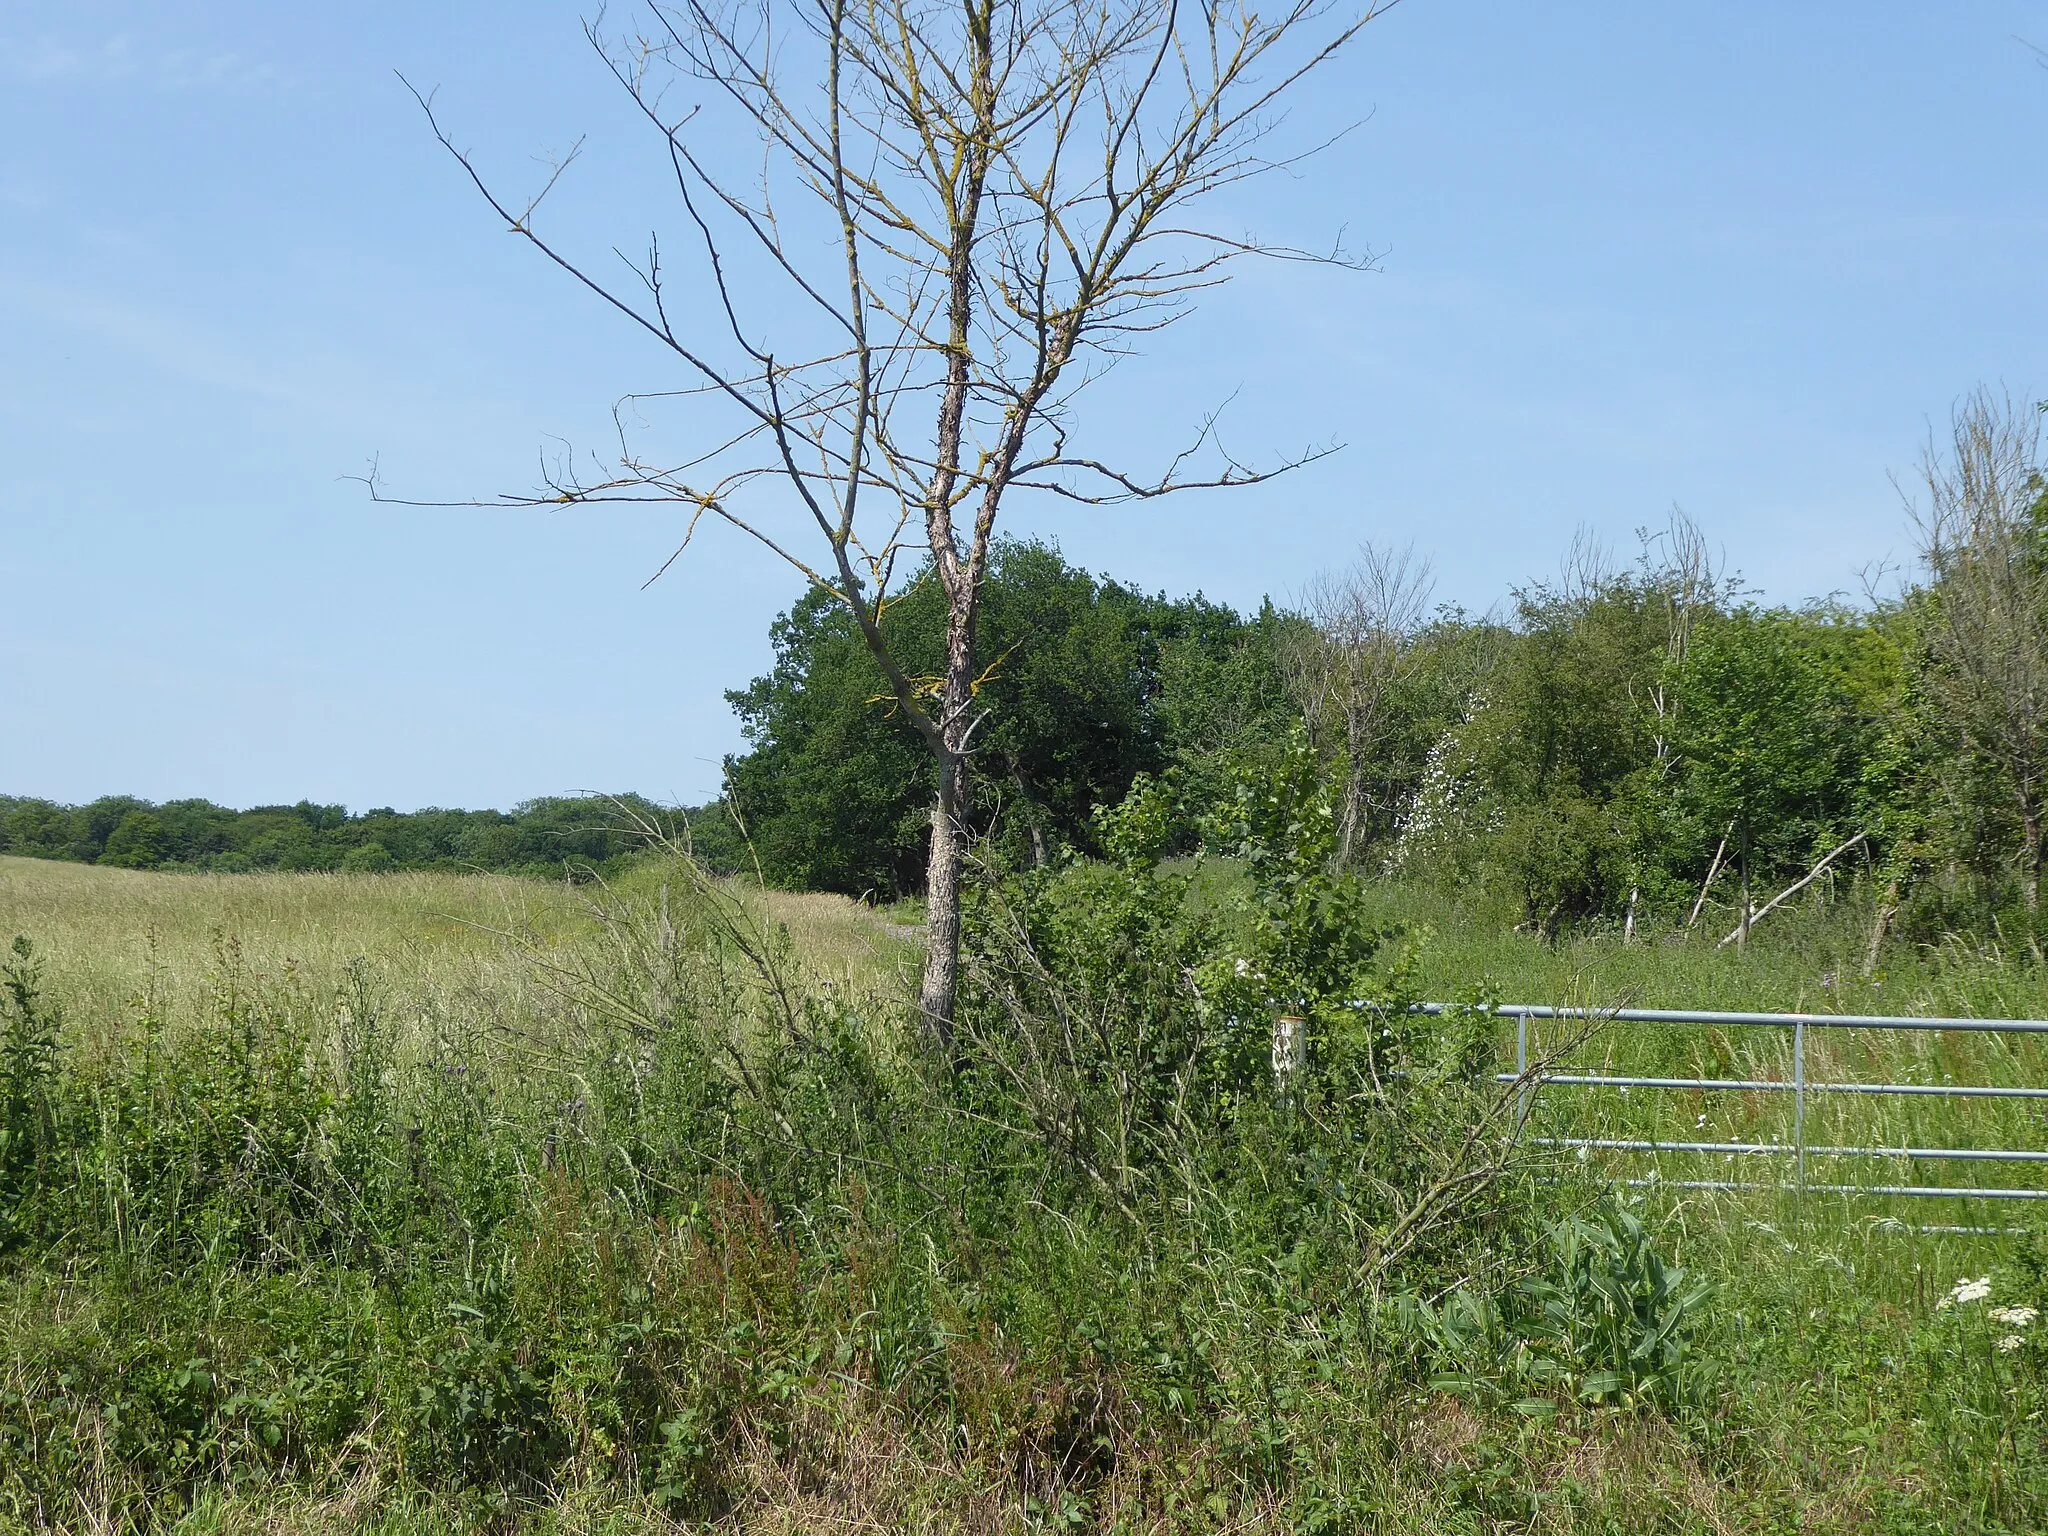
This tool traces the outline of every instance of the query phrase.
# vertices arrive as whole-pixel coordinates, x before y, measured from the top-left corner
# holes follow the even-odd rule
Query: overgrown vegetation
[[[1984,395],[1965,403],[1948,453],[1930,459],[1924,509],[1926,581],[1867,601],[1764,607],[1714,569],[1699,531],[1680,517],[1621,569],[1581,542],[1558,579],[1518,588],[1505,616],[1427,608],[1427,569],[1381,550],[1311,586],[1304,613],[1241,617],[1198,600],[1176,604],[1087,579],[1040,546],[1010,546],[993,569],[984,697],[991,732],[969,775],[966,816],[1009,865],[1100,853],[1088,810],[1120,802],[1142,775],[1169,794],[1172,849],[1223,848],[1206,835],[1240,765],[1274,763],[1294,729],[1305,730],[1340,798],[1340,857],[1348,867],[1435,885],[1553,937],[1570,930],[1692,927],[1712,916],[1730,933],[1805,875],[1872,892],[1865,972],[1887,935],[2036,935],[2042,862],[2037,674],[2046,666],[2040,545],[2048,504],[2032,413]],[[913,891],[928,788],[910,731],[876,703],[876,675],[850,626],[813,597],[777,624],[778,668],[735,698],[754,748],[732,764],[733,808],[754,827],[768,875],[779,882],[886,896]],[[913,591],[894,615],[906,655],[937,646],[936,611]]]
[[[594,1486],[655,1513],[705,1518],[736,1510],[768,1467],[833,1486],[853,1436],[885,1439],[918,1473],[908,1514],[983,1526],[1137,1518],[1208,1524],[1262,1509],[1320,1509],[1323,1524],[1363,1515],[1371,1489],[1317,1471],[1309,1444],[1361,1407],[1338,1383],[1381,1362],[1379,1302],[1392,1291],[1512,1268],[1531,1240],[1503,1092],[1470,1072],[1470,1032],[1420,1027],[1405,1014],[1401,972],[1322,857],[1327,808],[1313,775],[1246,790],[1247,836],[1264,847],[1243,898],[1199,909],[1142,857],[989,890],[976,916],[970,991],[950,1057],[934,1057],[899,1002],[806,977],[785,932],[678,858],[599,898],[576,945],[515,937],[543,988],[528,1018],[436,1017],[402,1027],[369,967],[347,967],[326,986],[251,970],[234,936],[214,939],[197,1016],[174,1020],[154,969],[119,1024],[58,1054],[37,955],[24,939],[7,974],[8,1356],[0,1495],[19,1521],[170,1521],[205,1497],[279,1484],[334,1491],[371,1476],[488,1519]],[[1281,1094],[1272,1092],[1266,993],[1277,985],[1306,1013],[1320,1044]],[[1298,942],[1308,927],[1342,940],[1334,961]]]
[[[2030,1529],[2048,1512],[2038,1435],[2044,1359],[2028,1309],[2048,1305],[2037,1247],[1890,1232],[1855,1210],[1777,1200],[1631,1203],[1518,1136],[1514,1086],[1489,1082],[1504,1043],[1480,1015],[1421,1020],[1401,1006],[1449,972],[1555,996],[1641,948],[1461,933],[1428,899],[1398,904],[1332,865],[1342,806],[1305,741],[1235,782],[1203,833],[1228,856],[1167,859],[1173,802],[1151,782],[1090,830],[1106,857],[979,880],[959,1028],[944,1058],[907,1013],[912,950],[854,904],[799,913],[665,855],[612,882],[477,906],[477,920],[350,963],[335,946],[301,966],[278,958],[283,893],[241,913],[248,931],[96,932],[131,956],[118,1009],[102,975],[22,944],[5,975],[7,1242],[0,1259],[0,1519],[27,1528],[530,1530],[806,1529],[1397,1530]],[[387,878],[146,875],[0,862],[3,909],[83,939],[67,912],[116,881],[139,917],[292,879],[330,906],[320,932],[394,888]],[[1863,923],[1818,907],[1749,952],[1665,949],[1706,993],[1740,978],[1778,1004]],[[1877,977],[1896,994],[1978,978],[2025,1012],[2040,978],[1983,955]],[[1274,1013],[1304,1021],[1303,1064],[1274,1076]],[[1612,1041],[1559,1038],[1544,1050],[1613,1051]]]

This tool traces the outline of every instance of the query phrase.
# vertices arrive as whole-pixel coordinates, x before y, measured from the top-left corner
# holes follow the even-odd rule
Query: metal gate
[[[1968,1099],[2048,1100],[2048,1087],[1808,1080],[1806,1038],[1811,1030],[1949,1032],[2017,1037],[2048,1034],[2048,1020],[2004,1020],[1651,1009],[1558,1008],[1518,1004],[1491,1008],[1492,1016],[1516,1020],[1516,1071],[1496,1074],[1498,1083],[1523,1085],[1523,1117],[1533,1111],[1536,1093],[1547,1089],[1684,1090],[1793,1095],[1792,1142],[1717,1142],[1605,1137],[1556,1136],[1531,1138],[1535,1145],[1636,1155],[1667,1153],[1793,1159],[1793,1188],[1803,1192],[1867,1196],[2015,1200],[2048,1200],[2048,1188],[1905,1183],[1879,1184],[1809,1183],[1807,1158],[1880,1158],[1907,1162],[2048,1164],[2048,1151],[2000,1147],[1810,1146],[1806,1140],[1806,1109],[1810,1095],[1863,1095]],[[1639,1076],[1625,1074],[1531,1070],[1531,1022],[1545,1020],[1748,1027],[1791,1031],[1791,1079]],[[1656,1178],[1627,1181],[1675,1189],[1735,1191],[1781,1188],[1782,1184],[1740,1180]],[[1436,1016],[1452,1010],[1447,1004],[1420,1004],[1417,1011]]]

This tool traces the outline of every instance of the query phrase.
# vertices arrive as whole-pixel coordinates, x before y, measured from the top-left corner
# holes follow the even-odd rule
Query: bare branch
[[[1343,757],[1345,789],[1340,821],[1340,856],[1347,864],[1355,855],[1375,809],[1372,787],[1375,765],[1392,721],[1395,690],[1415,667],[1420,654],[1416,643],[1434,586],[1429,564],[1408,545],[1397,549],[1367,543],[1346,572],[1318,576],[1303,593],[1302,606],[1313,628],[1288,648],[1285,660],[1290,682],[1314,733]]]

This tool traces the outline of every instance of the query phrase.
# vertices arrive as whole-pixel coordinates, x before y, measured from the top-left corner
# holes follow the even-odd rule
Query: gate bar
[[[1808,1184],[1803,1192],[1875,1196],[2048,1200],[2048,1189],[2017,1189],[1984,1187],[1835,1184]],[[1785,1192],[1786,1186],[1777,1183],[1756,1182],[1639,1178],[1620,1181],[1625,1187],[1748,1192],[1770,1191]]]
[[[1792,1144],[1673,1142],[1619,1138],[1537,1138],[1536,1146],[1629,1152],[1785,1156],[1796,1157],[1795,1190],[1828,1194],[1938,1198],[2048,1200],[2048,1189],[1975,1188],[1962,1186],[1807,1184],[1807,1157],[1870,1157],[2026,1164],[2048,1163],[2048,1153],[2011,1149],[1850,1147],[1807,1147],[1804,1126],[1807,1092],[2048,1101],[2048,1087],[1807,1081],[1804,1038],[1808,1027],[2024,1035],[2048,1035],[2048,1020],[2003,1020],[1703,1010],[1565,1007],[1514,1004],[1471,1010],[1493,1018],[1512,1016],[1516,1022],[1516,1072],[1493,1074],[1496,1083],[1517,1085],[1521,1121],[1526,1121],[1535,1093],[1545,1086],[1794,1093],[1794,1131]],[[1530,1071],[1530,1020],[1545,1019],[1708,1025],[1792,1027],[1792,1081]],[[1629,1186],[1714,1191],[1761,1191],[1783,1189],[1783,1185],[1731,1180],[1665,1180],[1655,1177],[1625,1181]],[[1410,1006],[1410,1013],[1437,1016],[1461,1011],[1456,1005],[1421,1003]]]
[[[2048,1034],[2048,1020],[1997,1020],[1797,1013],[1771,1013],[1620,1008],[1609,1009],[1517,1004],[1486,1010],[1496,1017],[1514,1015],[1536,1019],[1578,1019],[1598,1021],[1687,1023],[1785,1027],[1802,1024],[1818,1028],[1891,1029],[1942,1032],[1951,1031],[2032,1034]],[[1412,1012],[1433,1016],[1456,1010],[1456,1005],[1421,1003],[1412,1006]]]
[[[1795,1145],[1778,1143],[1672,1142],[1601,1138],[1531,1138],[1531,1145],[1602,1150],[1742,1155],[1793,1155],[1798,1149]],[[2048,1162],[2048,1152],[1957,1148],[1914,1148],[1809,1146],[1804,1151],[1815,1158],[1844,1156],[1963,1161]]]
[[[1664,1078],[1593,1074],[1543,1074],[1535,1080],[1539,1085],[1639,1087],[1707,1090],[1821,1092],[1931,1096],[2048,1099],[2048,1088],[2008,1088],[1966,1085],[1928,1085],[1877,1083],[1809,1082],[1802,1084],[1793,1081],[1686,1078]],[[1511,1083],[1519,1081],[1519,1074],[1499,1073],[1496,1082]]]

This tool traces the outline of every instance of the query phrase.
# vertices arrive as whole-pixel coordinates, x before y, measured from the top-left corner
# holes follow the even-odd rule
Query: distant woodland
[[[296,804],[232,810],[199,798],[158,803],[116,795],[75,806],[16,796],[0,796],[0,852],[129,868],[232,872],[261,870],[378,872],[403,869],[480,870],[560,877],[567,871],[607,869],[645,845],[636,823],[656,824],[667,813],[634,795],[536,799],[507,812],[430,809],[405,814],[385,807],[351,815],[343,805]]]

